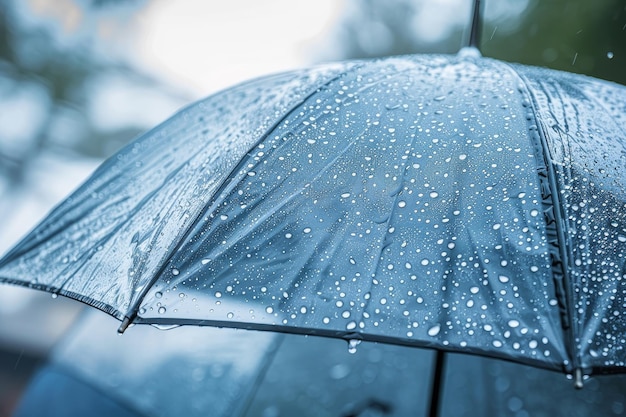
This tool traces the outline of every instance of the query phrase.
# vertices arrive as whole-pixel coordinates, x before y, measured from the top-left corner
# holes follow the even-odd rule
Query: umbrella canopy
[[[134,329],[120,338],[115,333],[115,320],[93,309],[56,349],[50,362],[33,381],[14,416],[67,417],[90,415],[97,409],[99,416],[143,415],[156,417],[201,416],[227,417],[310,416],[327,417],[372,416],[425,416],[431,384],[435,353],[429,350],[365,342],[360,345],[356,354],[348,354],[343,342],[334,339],[228,329],[185,327],[163,332],[147,326]],[[626,377],[622,375],[592,379],[584,391],[573,390],[570,382],[557,373],[492,359],[458,354],[449,354],[446,383],[442,388],[442,397],[455,400],[442,402],[441,415],[445,417],[502,416],[570,417],[623,415],[626,402]],[[110,412],[100,404],[109,404]]]
[[[0,280],[74,297],[123,320],[122,330],[130,323],[213,325],[300,333],[385,342],[483,354],[568,372],[603,373],[626,371],[624,306],[626,302],[626,87],[582,76],[485,59],[470,47],[456,56],[412,56],[333,64],[263,78],[231,88],[190,106],[117,153],[0,261]]]

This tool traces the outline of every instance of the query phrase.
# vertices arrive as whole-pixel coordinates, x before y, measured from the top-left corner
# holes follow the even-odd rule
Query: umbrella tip
[[[584,386],[582,369],[580,368],[576,368],[575,371],[575,379],[574,377],[575,383],[575,388],[578,389],[582,389]]]
[[[128,328],[131,323],[131,318],[127,316],[126,315],[122,321],[122,322],[117,331],[119,335],[120,334],[123,334],[127,328]]]
[[[478,50],[480,49],[480,38],[482,27],[482,21],[480,0],[474,0],[474,3],[472,15],[472,19],[470,29],[470,33],[468,43],[468,47]]]

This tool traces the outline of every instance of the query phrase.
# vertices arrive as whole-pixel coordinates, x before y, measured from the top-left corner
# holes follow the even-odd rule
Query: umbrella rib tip
[[[117,331],[119,334],[123,334],[127,328],[128,328],[131,323],[131,318],[127,316],[126,315],[122,321],[122,322]]]
[[[575,378],[574,385],[576,389],[582,389],[584,386],[582,369],[580,368],[576,368],[575,371]]]

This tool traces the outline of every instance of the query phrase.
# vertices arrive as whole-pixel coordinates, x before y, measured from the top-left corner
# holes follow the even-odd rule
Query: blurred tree
[[[517,30],[499,35],[498,22],[486,22],[481,48],[484,55],[501,59],[585,74],[617,82],[626,85],[626,2],[622,0],[555,0],[545,1],[533,0],[526,12],[521,17]],[[491,2],[487,0],[487,8]]]
[[[484,21],[481,48],[483,55],[503,60],[581,73],[626,84],[626,3],[622,0],[548,0],[482,0]],[[349,0],[333,36],[338,44],[338,55],[333,59],[354,59],[416,53],[454,53],[464,44],[470,20],[472,0]]]
[[[13,0],[0,0],[0,122],[0,177],[7,180],[10,189],[22,185],[25,175],[42,152],[51,151],[70,152],[93,157],[104,157],[145,129],[140,122],[126,126],[105,130],[96,126],[87,110],[92,102],[91,92],[93,85],[108,77],[122,77],[136,85],[155,90],[167,91],[160,82],[138,72],[126,64],[102,57],[89,42],[62,45],[55,38],[54,25],[33,24],[20,15],[19,7],[25,8],[25,3],[20,4]],[[93,4],[82,4],[84,12],[108,6],[111,1],[95,0]],[[146,2],[134,1],[132,6],[136,12]]]

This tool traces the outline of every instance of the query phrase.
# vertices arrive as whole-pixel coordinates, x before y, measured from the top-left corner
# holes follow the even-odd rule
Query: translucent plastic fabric
[[[0,262],[0,279],[69,295],[137,323],[214,325],[313,334],[484,354],[569,372],[576,368],[588,373],[624,371],[624,276],[626,269],[624,87],[580,76],[507,64],[465,53],[458,56],[412,56],[338,64],[260,79],[226,91],[189,107],[112,158]]]
[[[57,373],[72,379],[80,386],[63,389],[52,381],[45,387],[35,379],[21,401],[20,412],[15,416],[67,417],[77,403],[89,401],[80,416],[93,413],[93,404],[112,401],[140,415],[159,417],[242,417],[295,416],[305,417],[372,416],[427,416],[428,398],[432,388],[435,352],[424,349],[363,342],[350,354],[344,341],[325,338],[225,329],[186,327],[163,332],[147,326],[134,327],[121,337],[115,334],[115,320],[93,310],[55,350],[48,372],[48,380]],[[626,405],[626,375],[592,378],[582,391],[574,390],[571,382],[557,373],[502,361],[449,353],[441,394],[442,400],[439,415],[443,417],[468,417],[535,416],[539,417],[622,416]],[[93,394],[76,396],[90,387]],[[105,415],[100,407],[97,415]]]

